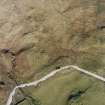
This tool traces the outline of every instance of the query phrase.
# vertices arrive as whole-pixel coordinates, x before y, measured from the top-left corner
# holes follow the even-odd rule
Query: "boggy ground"
[[[10,92],[13,88],[15,86],[19,84],[29,82],[37,79],[43,76],[49,72],[53,70],[62,66],[70,64],[74,64],[91,71],[103,76],[105,75],[105,28],[105,0],[76,0],[78,1],[70,0],[1,0],[0,3],[0,105],[4,105],[5,104]],[[99,82],[95,80],[90,80],[90,77],[86,77],[78,72],[74,73],[76,72],[71,73],[66,74],[60,74],[43,83],[37,88],[33,90],[29,89],[25,91],[25,89],[21,90],[16,94],[16,98],[13,102],[13,105],[29,105],[29,104],[33,105],[42,103],[42,105],[95,105],[105,105],[104,96],[104,83]],[[27,96],[27,91],[30,91],[29,96]],[[37,97],[39,101],[37,103]]]

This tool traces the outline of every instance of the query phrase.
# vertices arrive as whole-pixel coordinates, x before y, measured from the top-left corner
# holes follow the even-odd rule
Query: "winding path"
[[[21,84],[15,87],[11,93],[10,94],[7,101],[6,105],[11,105],[13,99],[13,95],[14,96],[17,89],[31,86],[36,86],[40,83],[48,79],[53,76],[57,73],[65,69],[74,68],[74,70],[79,71],[85,74],[93,77],[97,79],[105,82],[105,78],[93,73],[86,70],[78,67],[78,66],[73,65],[69,65],[67,66],[61,67],[61,68],[53,71],[48,74],[47,75],[40,79],[29,83]]]

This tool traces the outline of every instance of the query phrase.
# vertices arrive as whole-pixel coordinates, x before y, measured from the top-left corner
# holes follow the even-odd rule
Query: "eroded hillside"
[[[105,75],[105,0],[44,0],[0,0],[0,105],[5,105],[5,104],[10,93],[15,86],[20,84],[29,82],[33,81],[42,77],[46,74],[53,70],[61,67],[62,66],[73,64],[85,69],[89,70],[102,76]],[[59,74],[47,81],[42,83],[37,88],[33,87],[21,89],[17,92],[14,100],[13,101],[12,105],[78,105],[104,105],[105,103],[104,99],[105,95],[104,90],[105,84],[95,79],[82,74],[78,72],[65,72],[60,74]]]

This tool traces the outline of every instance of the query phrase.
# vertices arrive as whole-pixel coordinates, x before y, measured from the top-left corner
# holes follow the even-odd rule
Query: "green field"
[[[105,86],[103,82],[100,82],[100,81],[93,78],[87,76],[76,71],[72,71],[72,70],[69,72],[62,72],[55,75],[55,76],[44,82],[39,85],[37,86],[39,87],[33,87],[25,88],[24,90],[28,97],[25,102],[24,100],[23,103],[19,104],[20,105],[104,105],[105,103],[105,92],[104,94],[105,89],[104,86]],[[30,97],[32,98],[29,98]]]

